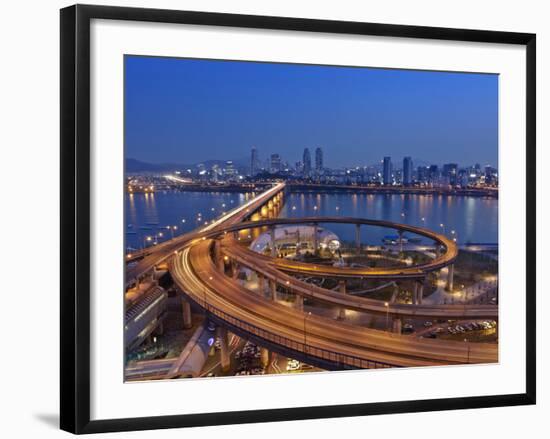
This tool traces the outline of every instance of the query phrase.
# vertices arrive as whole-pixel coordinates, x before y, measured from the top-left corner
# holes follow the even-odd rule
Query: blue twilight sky
[[[454,73],[303,65],[125,56],[125,115],[126,157],[154,163],[174,163],[191,164],[210,159],[229,160],[249,159],[251,146],[256,146],[263,161],[272,153],[278,153],[292,164],[301,159],[304,147],[323,147],[326,167],[366,165],[378,162],[386,155],[392,156],[393,163],[401,163],[403,156],[412,156],[414,160],[438,164],[454,162],[464,165],[477,163],[497,165],[498,143],[498,76],[486,74]]]

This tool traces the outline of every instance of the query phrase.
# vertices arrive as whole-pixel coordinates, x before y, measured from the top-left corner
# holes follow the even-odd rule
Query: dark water
[[[253,194],[189,192],[159,192],[152,194],[145,194],[141,193],[129,195],[125,194],[125,211],[126,247],[140,249],[144,244],[148,246],[157,240],[159,242],[171,238],[172,234],[177,235],[190,231],[220,216],[224,212],[238,206],[251,198]],[[168,230],[168,226],[177,226],[177,230]]]
[[[303,194],[292,194],[286,197],[286,201],[280,215],[282,217],[317,216],[345,216],[387,220],[419,226],[446,233],[449,237],[456,237],[459,243],[475,242],[490,243],[498,243],[498,199],[474,197],[412,195],[358,194],[339,194],[305,193]],[[378,246],[385,235],[395,235],[395,231],[383,228],[362,226],[362,242]],[[326,226],[343,240],[354,241],[355,231],[354,226],[334,224]]]
[[[388,220],[422,226],[443,232],[452,237],[456,237],[459,243],[473,242],[496,243],[498,239],[498,200],[475,197],[432,196],[418,195],[327,194],[305,193],[287,195],[284,206],[280,214],[281,217],[314,216],[332,216],[336,215]],[[177,225],[174,234],[185,233],[219,216],[224,212],[245,202],[254,195],[249,194],[191,192],[160,192],[153,194],[140,194],[126,195],[126,231],[127,247],[140,248],[145,244],[151,245],[154,240],[161,241],[171,237],[172,232],[165,227]],[[384,236],[396,234],[393,230],[362,226],[362,242],[379,246]],[[332,224],[327,227],[333,231],[343,240],[353,241],[355,234],[353,226]],[[149,235],[151,241],[146,240]]]

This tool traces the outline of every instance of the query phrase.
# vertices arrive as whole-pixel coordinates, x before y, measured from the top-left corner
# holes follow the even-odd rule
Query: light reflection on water
[[[177,226],[176,235],[190,231],[218,217],[223,213],[242,204],[251,197],[251,193],[242,194],[234,193],[206,192],[158,192],[153,194],[138,193],[125,195],[125,215],[126,247],[140,249],[146,243],[152,243],[156,238],[159,242],[171,237],[171,233],[166,226]],[[147,237],[151,237],[152,241],[145,241]],[[163,236],[159,237],[160,232]]]
[[[287,195],[280,217],[316,216],[346,216],[388,220],[422,226],[445,233],[450,236],[456,236],[459,243],[472,242],[496,243],[498,239],[498,200],[474,197],[465,197],[417,195],[353,194],[299,193]],[[176,234],[185,233],[198,227],[250,199],[253,194],[191,192],[158,192],[154,194],[134,194],[125,196],[125,222],[127,246],[136,249],[142,246],[146,237],[163,233],[163,237],[159,241],[171,237],[171,232],[166,230],[166,226],[178,225]],[[361,231],[363,242],[378,246],[385,235],[396,234],[393,230],[362,226]],[[332,224],[327,226],[343,240],[353,241],[355,234],[354,226]],[[453,229],[455,234],[451,235]]]
[[[321,216],[344,216],[386,220],[420,226],[443,232],[452,237],[456,236],[459,243],[473,242],[498,243],[498,200],[494,199],[474,197],[414,195],[404,194],[391,195],[379,194],[324,194],[302,193],[287,195],[285,205],[280,213],[280,217]],[[378,245],[385,235],[393,235],[396,231],[380,228],[362,226],[361,233],[363,242]],[[334,224],[326,225],[342,239],[350,241],[354,239],[355,233],[353,226]]]

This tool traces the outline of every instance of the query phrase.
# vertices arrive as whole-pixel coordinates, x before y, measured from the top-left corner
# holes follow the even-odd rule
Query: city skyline
[[[493,363],[499,362],[498,296],[499,198],[498,151],[498,77],[493,75],[127,56],[125,60],[125,199],[124,378],[126,382],[315,372]]]
[[[126,156],[150,163],[195,163],[211,159],[228,160],[246,160],[253,145],[264,160],[274,153],[292,163],[301,160],[304,147],[308,147],[313,155],[317,147],[323,147],[324,162],[332,168],[366,166],[380,162],[383,156],[405,157],[437,164],[455,162],[459,149],[462,163],[498,166],[498,77],[494,75],[281,64],[136,57],[128,56],[126,60]]]
[[[278,155],[282,163],[288,163],[293,165],[302,160],[304,149],[310,150],[310,154],[314,155],[316,150],[321,149],[324,157],[325,151],[322,147],[307,147],[303,148],[296,161],[291,160],[275,151],[262,151],[259,147],[253,146],[244,151],[241,156],[233,158],[219,157],[211,157],[197,162],[189,163],[182,163],[173,161],[163,162],[154,162],[137,159],[131,156],[126,156],[127,159],[149,165],[160,166],[171,166],[175,168],[183,166],[197,166],[207,162],[226,162],[231,161],[244,168],[251,168],[251,155],[253,150],[255,150],[256,162],[257,170],[263,169],[270,160],[272,155]],[[432,165],[441,166],[450,163],[456,164],[460,167],[467,168],[479,165],[483,168],[489,166],[498,170],[498,162],[493,163],[483,162],[479,160],[468,161],[452,159],[440,162],[421,157],[417,157],[406,154],[402,156],[390,156],[393,165],[398,164],[394,169],[401,169],[400,163],[406,158],[410,158],[414,165],[414,169],[418,166],[423,166],[428,167]],[[368,163],[354,164],[334,166],[330,163],[327,163],[323,157],[323,168],[330,169],[340,170],[378,166],[383,167],[384,156],[378,159]]]

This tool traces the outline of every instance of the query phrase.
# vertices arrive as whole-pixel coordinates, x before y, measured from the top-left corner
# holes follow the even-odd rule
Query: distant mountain
[[[126,158],[125,163],[126,173],[150,172],[154,173],[159,172],[163,172],[172,171],[175,169],[180,169],[182,166],[185,167],[185,165],[179,165],[167,163],[161,164],[156,164],[145,162],[131,158]]]

